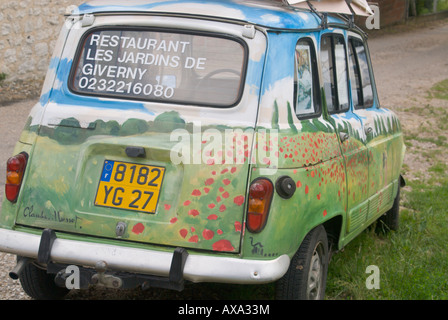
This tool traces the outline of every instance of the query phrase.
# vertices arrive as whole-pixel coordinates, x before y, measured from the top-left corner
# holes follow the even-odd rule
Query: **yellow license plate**
[[[95,200],[95,205],[100,206],[130,210],[148,213],[155,213],[157,208],[162,183],[165,172],[165,168],[161,167],[122,162],[117,161],[105,160]]]

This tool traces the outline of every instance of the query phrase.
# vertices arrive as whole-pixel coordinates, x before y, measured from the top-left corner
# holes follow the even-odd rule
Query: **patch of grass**
[[[405,137],[405,145],[408,146],[412,146],[411,140],[412,141],[413,140],[421,142],[428,142],[440,147],[444,146],[448,146],[447,142],[447,138],[444,136],[439,135],[439,136],[435,138],[431,137],[423,137],[418,135],[418,134],[413,133],[406,136]]]
[[[366,231],[346,247],[344,251],[336,255],[330,265],[327,292],[327,299],[386,299],[410,300],[419,299],[448,299],[448,254],[446,244],[448,240],[448,234],[445,229],[448,224],[448,208],[445,203],[448,196],[448,180],[445,174],[443,184],[439,186],[429,186],[419,183],[411,183],[412,191],[404,192],[403,208],[400,217],[400,230],[384,235],[377,235],[372,228]],[[380,273],[380,289],[366,289],[366,280],[368,276],[365,269],[370,265],[378,266]],[[442,170],[441,166],[433,167],[436,173]]]
[[[448,167],[445,163],[441,163],[437,162],[428,169],[428,172],[431,173],[431,178],[426,182],[431,185],[439,185],[445,183],[446,183],[447,177]]]
[[[431,176],[430,181],[426,182],[417,180],[408,182],[409,187],[402,189],[402,195],[399,230],[385,235],[375,233],[374,228],[366,230],[340,253],[336,254],[330,264],[327,288],[327,299],[351,299],[356,300],[373,299],[396,300],[437,300],[448,299],[448,279],[447,275],[448,265],[448,235],[447,231],[448,221],[448,208],[447,204],[448,194],[448,167],[445,163],[437,162],[428,169]],[[380,289],[367,289],[366,282],[368,275],[365,269],[370,265],[378,266],[380,273]],[[437,139],[446,142],[446,137]]]
[[[434,85],[429,91],[429,96],[430,98],[434,98],[448,100],[448,79],[446,79],[444,80],[439,82]]]
[[[7,77],[7,74],[2,72],[1,74],[0,72],[0,83],[4,81]]]
[[[433,172],[438,175],[442,175],[446,173],[444,172],[447,172],[447,165],[442,163],[438,163],[436,164],[430,168],[429,169],[430,172]]]

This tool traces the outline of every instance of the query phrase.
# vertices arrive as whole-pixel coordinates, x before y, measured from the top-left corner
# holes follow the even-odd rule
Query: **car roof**
[[[319,28],[321,22],[318,16],[309,10],[293,8],[285,4],[280,0],[197,0],[130,0],[126,1],[114,0],[92,0],[78,6],[79,14],[89,14],[110,13],[114,14],[125,13],[168,14],[187,16],[206,17],[211,19],[228,20],[243,22],[276,29],[312,29]]]

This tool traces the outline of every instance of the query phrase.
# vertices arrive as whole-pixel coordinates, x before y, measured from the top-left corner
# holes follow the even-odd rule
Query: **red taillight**
[[[269,180],[264,178],[260,178],[251,183],[249,190],[249,197],[248,206],[247,221],[246,225],[249,231],[255,233],[260,232],[264,227],[266,223],[268,215],[274,188],[272,182]]]
[[[12,202],[16,201],[19,193],[22,181],[26,166],[28,157],[26,153],[21,153],[7,160],[7,168],[5,190],[5,194],[7,199]]]

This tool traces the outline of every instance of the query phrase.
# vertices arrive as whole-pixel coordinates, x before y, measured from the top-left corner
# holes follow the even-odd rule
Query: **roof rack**
[[[365,35],[367,34],[355,24],[355,16],[368,16],[373,15],[373,12],[366,0],[291,0],[282,0],[284,4],[293,9],[308,9],[319,17],[321,21],[321,28],[328,28],[328,14],[333,13],[338,15],[347,21],[348,27],[359,30]]]
[[[327,12],[345,14],[350,14],[354,15],[367,16],[373,15],[373,12],[368,3],[367,0],[283,0],[283,4],[284,3],[294,8],[306,8],[310,6],[312,1],[315,10],[321,12]]]
[[[328,13],[326,12],[322,12],[322,13],[317,11],[315,7],[310,3],[312,2],[306,1],[311,11],[317,15],[321,20],[321,27],[326,29],[328,26]]]

